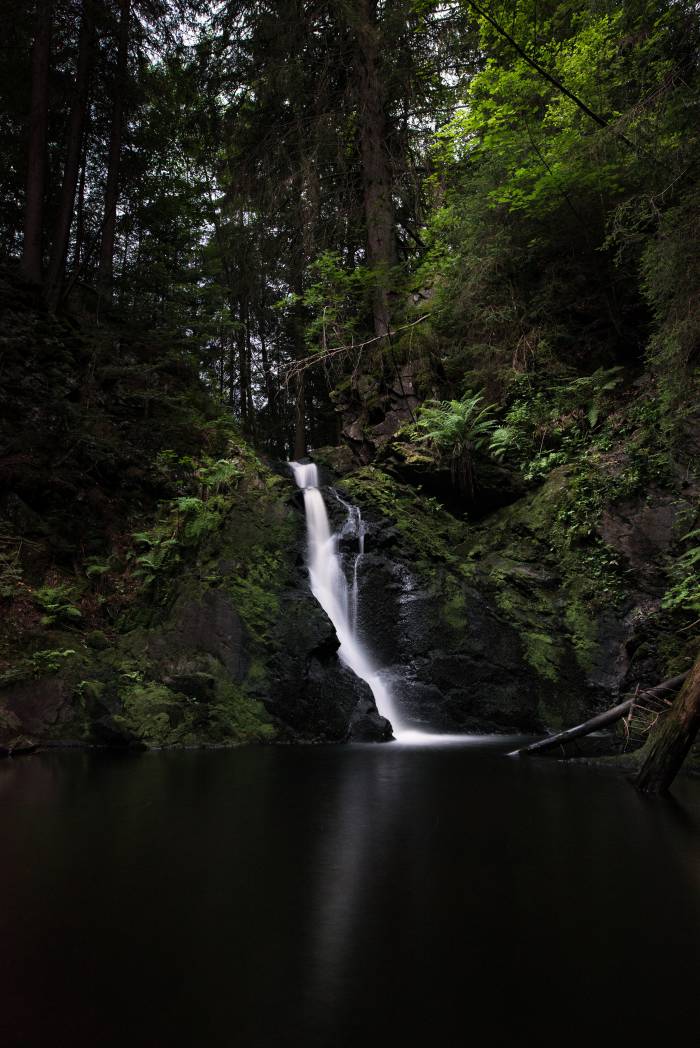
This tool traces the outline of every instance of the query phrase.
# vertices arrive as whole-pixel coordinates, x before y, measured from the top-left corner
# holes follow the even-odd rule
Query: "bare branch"
[[[329,349],[326,342],[326,331],[324,325],[323,338],[323,350],[296,361],[292,361],[286,368],[286,373],[282,382],[287,385],[291,379],[311,367],[319,363],[325,363],[342,355],[362,350],[369,345],[391,338],[403,331],[414,327],[440,311],[434,310],[429,313],[424,314],[416,320],[393,329],[384,334],[374,336],[361,343],[352,343],[339,346]]]

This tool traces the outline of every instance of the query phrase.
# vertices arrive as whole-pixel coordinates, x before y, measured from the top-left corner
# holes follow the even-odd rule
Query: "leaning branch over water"
[[[632,710],[642,699],[661,698],[668,694],[676,693],[685,680],[688,674],[684,673],[668,680],[631,698],[576,726],[543,739],[508,754],[510,756],[525,756],[546,751],[578,737],[585,736],[620,719]]]

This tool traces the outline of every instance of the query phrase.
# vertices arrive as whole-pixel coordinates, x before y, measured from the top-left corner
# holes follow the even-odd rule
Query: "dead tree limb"
[[[526,756],[536,753],[540,753],[566,743],[575,738],[588,735],[617,721],[631,711],[632,707],[644,698],[660,698],[665,694],[675,693],[680,688],[687,676],[687,672],[670,679],[656,686],[630,698],[600,714],[576,726],[543,739],[508,754],[510,756]]]
[[[293,361],[286,367],[283,381],[286,386],[293,377],[297,377],[299,373],[319,363],[326,362],[344,354],[360,351],[368,346],[385,340],[387,336],[392,337],[407,329],[412,328],[439,312],[439,309],[424,314],[414,321],[392,329],[382,335],[378,335],[359,343],[351,343],[314,353],[304,358]]]

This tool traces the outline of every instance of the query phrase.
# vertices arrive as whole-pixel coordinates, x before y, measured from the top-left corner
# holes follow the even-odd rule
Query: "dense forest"
[[[700,22],[696,4],[679,0],[453,0],[253,0],[41,0],[21,6],[2,0],[6,41],[0,52],[0,292],[4,317],[0,339],[0,748],[16,753],[46,742],[180,747],[279,738],[342,741],[359,697],[336,662],[334,633],[306,593],[301,505],[285,462],[311,455],[343,498],[361,507],[369,530],[363,583],[364,627],[384,665],[394,665],[413,719],[440,730],[558,730],[671,680],[680,696],[638,702],[610,743],[618,760],[641,763],[649,789],[665,788],[693,742],[700,715],[700,590],[698,349],[700,345]],[[410,607],[397,596],[400,581],[421,598]]]
[[[688,0],[0,0],[0,972],[0,1044],[5,1048],[115,1048],[185,1044],[197,1048],[367,1048],[414,1044],[681,1043],[697,1025],[700,696],[700,4]]]

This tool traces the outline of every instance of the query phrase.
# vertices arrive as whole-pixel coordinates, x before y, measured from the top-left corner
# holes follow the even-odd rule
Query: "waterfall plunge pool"
[[[618,775],[553,762],[504,760],[515,740],[490,738],[461,745],[371,745],[242,748],[238,750],[132,754],[48,753],[0,763],[0,1042],[5,1046],[220,1046],[248,1047],[400,1045],[419,1038],[427,1045],[520,1043],[530,1035],[546,1045],[604,1036],[626,1043],[671,1043],[684,1022],[694,1022],[700,939],[700,787],[695,781],[677,780],[674,800],[645,799]]]

